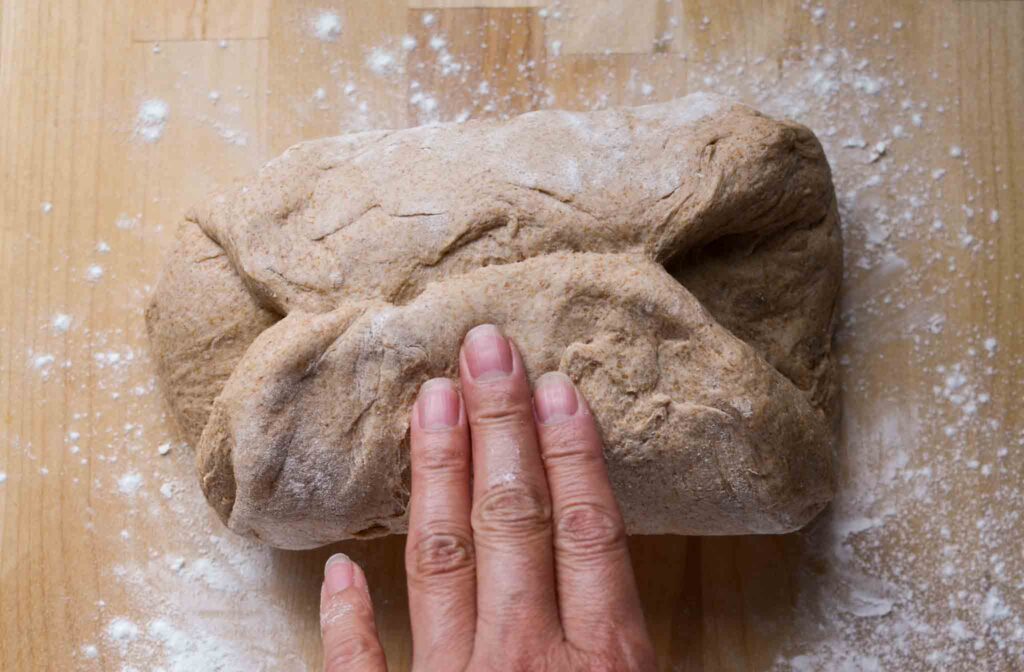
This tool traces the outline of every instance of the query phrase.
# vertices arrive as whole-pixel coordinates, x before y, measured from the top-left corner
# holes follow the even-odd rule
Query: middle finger
[[[538,446],[530,389],[519,353],[494,325],[480,325],[467,334],[460,357],[460,374],[471,436],[474,479],[472,521],[477,560],[478,645],[486,645],[485,650],[501,650],[513,639],[539,640],[560,633],[555,593],[550,498]]]

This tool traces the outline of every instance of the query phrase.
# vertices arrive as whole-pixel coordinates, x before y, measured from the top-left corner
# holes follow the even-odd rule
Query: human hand
[[[573,671],[652,670],[655,664],[630,563],[621,515],[608,478],[601,441],[587,404],[566,376],[552,372],[540,377],[532,397],[518,350],[495,327],[483,324],[468,332],[460,356],[461,393],[449,379],[435,379],[423,384],[411,416],[412,483],[406,556],[415,670]],[[321,620],[326,672],[380,672],[387,668],[375,627],[371,600],[363,571],[344,556],[333,556],[327,563],[321,597]]]

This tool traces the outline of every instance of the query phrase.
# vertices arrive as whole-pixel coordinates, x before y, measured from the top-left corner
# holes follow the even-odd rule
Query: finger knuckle
[[[468,450],[466,445],[454,436],[454,430],[443,430],[425,437],[421,446],[413,452],[412,457],[413,468],[428,476],[435,474],[446,474],[464,471],[468,466]]]
[[[625,529],[621,517],[615,512],[602,505],[592,502],[580,502],[566,506],[558,515],[555,527],[555,545],[558,550],[577,556],[591,556],[604,554],[621,548],[625,538]]]
[[[545,461],[556,466],[567,465],[586,467],[602,462],[604,458],[601,444],[595,435],[589,433],[580,427],[578,422],[569,422],[562,425],[544,427],[543,456]]]
[[[529,418],[532,422],[532,412],[528,395],[512,381],[508,380],[489,381],[486,393],[475,395],[471,417],[471,421],[478,426],[493,427],[517,426]]]
[[[418,533],[409,554],[408,571],[411,579],[418,581],[428,580],[435,577],[474,570],[475,562],[473,543],[467,535],[458,531],[428,527]]]
[[[324,653],[324,672],[346,672],[356,669],[383,669],[384,659],[378,640],[371,633],[358,631],[340,634],[329,641],[325,640]]]
[[[353,587],[341,593],[333,596],[322,605],[320,617],[321,628],[324,633],[336,631],[350,630],[363,623],[373,623],[374,616],[372,606],[367,598]]]
[[[484,536],[528,536],[550,530],[551,520],[551,506],[538,489],[522,482],[511,482],[489,487],[473,506],[472,521],[474,533]]]

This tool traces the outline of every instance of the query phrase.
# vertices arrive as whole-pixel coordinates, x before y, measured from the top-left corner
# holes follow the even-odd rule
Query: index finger
[[[411,447],[411,490],[406,558],[410,618],[414,643],[414,669],[439,669],[443,662],[455,669],[470,658],[476,624],[475,601],[475,566],[470,518],[470,453],[467,421],[459,392],[451,380],[440,378],[428,381],[422,386],[410,419]]]

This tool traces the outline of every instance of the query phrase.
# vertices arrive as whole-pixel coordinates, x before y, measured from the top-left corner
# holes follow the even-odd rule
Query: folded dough
[[[831,344],[841,272],[841,241],[829,167],[814,135],[803,126],[771,119],[717,96],[698,94],[667,103],[593,113],[535,112],[504,122],[475,122],[356,134],[303,143],[266,165],[253,180],[214,196],[187,218],[146,315],[161,382],[181,429],[197,447],[198,469],[206,497],[231,529],[284,548],[306,548],[344,539],[405,531],[408,496],[408,414],[419,384],[432,376],[456,376],[458,346],[467,329],[483,321],[498,324],[519,346],[531,378],[556,368],[568,374],[587,396],[602,431],[613,484],[632,533],[730,534],[787,532],[806,524],[832,497],[836,383]]]

